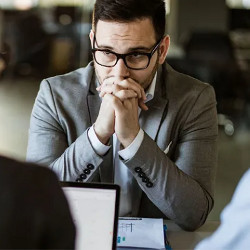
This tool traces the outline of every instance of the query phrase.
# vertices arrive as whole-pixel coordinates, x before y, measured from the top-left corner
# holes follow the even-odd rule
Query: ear
[[[91,46],[93,46],[94,34],[93,30],[91,28],[89,35]]]
[[[159,52],[160,50],[159,63],[159,64],[163,64],[166,58],[167,54],[170,44],[170,38],[167,34],[167,36],[164,36],[160,45]]]

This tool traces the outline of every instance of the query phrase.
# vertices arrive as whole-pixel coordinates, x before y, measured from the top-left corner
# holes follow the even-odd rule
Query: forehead
[[[134,21],[126,22],[121,22],[105,21],[99,20],[96,27],[96,38],[98,42],[98,46],[100,44],[106,45],[111,44],[116,44],[118,45],[125,44],[129,47],[130,46],[140,45],[145,46],[150,46],[156,42],[155,31],[151,19],[146,18],[144,19],[139,19]]]

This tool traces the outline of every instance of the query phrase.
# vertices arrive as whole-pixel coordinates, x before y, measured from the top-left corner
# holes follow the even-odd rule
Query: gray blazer
[[[163,65],[158,70],[156,87],[154,99],[147,103],[149,110],[141,112],[139,119],[141,128],[145,131],[144,140],[133,158],[123,162],[133,174],[143,191],[141,197],[134,197],[134,201],[138,202],[140,206],[135,206],[133,210],[133,216],[150,217],[159,217],[170,218],[186,230],[194,230],[204,223],[213,206],[213,190],[216,164],[217,160],[217,138],[218,132],[215,93],[212,87],[186,75],[177,72],[168,65]],[[96,90],[97,83],[92,61],[86,68],[82,68],[67,74],[50,78],[43,80],[32,113],[31,118],[27,156],[28,160],[42,164],[49,165],[57,174],[62,181],[76,181],[86,168],[94,168],[87,172],[85,182],[97,181],[106,182],[113,182],[114,172],[112,161],[112,149],[104,156],[98,155],[92,147],[87,135],[88,128],[96,121],[101,101]],[[140,177],[136,171],[137,167],[145,174],[146,180]],[[152,183],[152,187],[146,185],[148,181]]]

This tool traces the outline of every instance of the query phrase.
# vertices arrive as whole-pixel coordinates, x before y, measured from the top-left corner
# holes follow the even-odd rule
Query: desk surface
[[[194,249],[194,248],[197,244],[199,242],[206,237],[210,236],[217,228],[218,227],[220,223],[217,221],[208,221],[201,227],[197,230],[193,232],[188,232],[183,230],[173,222],[171,221],[164,221],[164,224],[166,224],[168,228],[167,233],[167,237],[173,250],[180,249],[186,250],[190,249]]]

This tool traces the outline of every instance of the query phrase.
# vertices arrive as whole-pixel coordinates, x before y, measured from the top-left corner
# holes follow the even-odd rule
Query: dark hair
[[[150,18],[152,21],[155,31],[157,40],[164,36],[165,31],[166,19],[166,15],[165,4],[164,0],[96,0],[93,13],[92,27],[95,31],[98,20],[106,21],[127,22],[133,21],[137,19]]]

